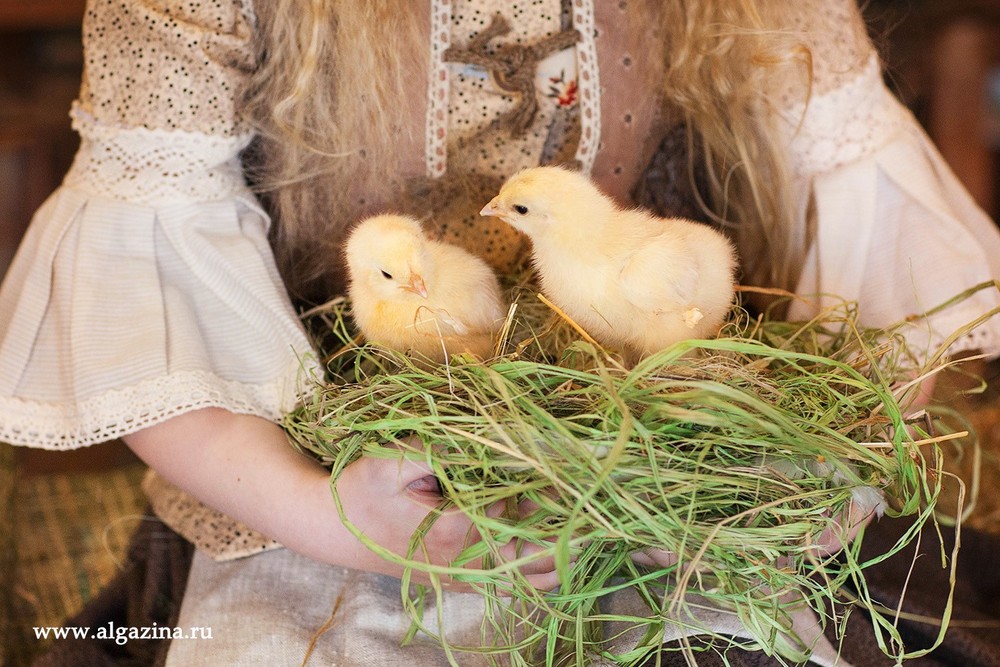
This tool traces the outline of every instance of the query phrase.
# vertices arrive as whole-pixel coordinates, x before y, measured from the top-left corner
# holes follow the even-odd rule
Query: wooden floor
[[[26,475],[49,474],[73,472],[91,472],[114,469],[137,464],[139,460],[120,440],[84,448],[67,451],[50,451],[31,448],[18,448],[17,454],[20,473]]]

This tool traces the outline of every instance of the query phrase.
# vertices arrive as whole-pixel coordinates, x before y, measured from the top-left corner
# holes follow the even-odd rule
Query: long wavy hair
[[[260,4],[261,47],[258,67],[246,92],[245,111],[260,136],[248,159],[253,177],[276,222],[274,242],[278,264],[293,295],[313,302],[340,288],[340,242],[351,223],[402,189],[404,176],[397,149],[409,126],[406,84],[428,60],[427,34],[412,0],[369,0],[365,2],[274,0]],[[665,118],[686,123],[698,148],[688,153],[705,164],[708,180],[702,204],[711,217],[731,227],[741,250],[745,281],[792,289],[809,237],[795,217],[784,156],[774,148],[772,128],[765,127],[764,77],[793,73],[809,80],[809,52],[793,34],[780,28],[789,0],[631,0],[632,16],[664,25],[662,91]]]
[[[794,290],[811,235],[799,215],[785,148],[777,139],[776,114],[767,113],[769,106],[788,107],[789,100],[778,102],[771,97],[790,91],[806,104],[812,91],[812,54],[802,36],[789,28],[796,3],[785,0],[672,0],[663,4],[668,24],[674,27],[665,44],[666,73],[663,90],[666,110],[691,129],[688,159],[703,161],[705,199],[700,203],[709,216],[731,230],[739,247],[744,283]]]

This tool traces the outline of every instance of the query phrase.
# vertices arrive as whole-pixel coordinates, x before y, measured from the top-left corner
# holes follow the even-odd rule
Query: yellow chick
[[[497,333],[505,315],[499,286],[495,275],[485,262],[458,247],[428,239],[416,219],[398,215],[380,215],[363,220],[350,233],[344,250],[349,276],[348,293],[352,303],[352,314],[356,324],[367,340],[404,352],[417,354],[439,362],[454,353],[470,352],[484,359],[491,355]]]
[[[649,355],[680,340],[715,336],[728,314],[734,295],[735,252],[726,236],[698,222],[677,218],[662,219],[644,211],[621,209],[585,176],[556,166],[525,169],[511,177],[480,214],[499,217],[531,238],[534,264],[540,275],[542,290],[548,298],[600,343],[636,355]]]

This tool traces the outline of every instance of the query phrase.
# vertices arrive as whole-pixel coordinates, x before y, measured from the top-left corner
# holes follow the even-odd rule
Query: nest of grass
[[[348,317],[349,304],[341,298],[311,313],[329,373],[284,423],[295,444],[330,467],[333,494],[339,473],[359,456],[424,461],[439,479],[444,498],[439,510],[458,508],[470,518],[476,539],[450,567],[430,566],[422,558],[422,536],[440,513],[433,511],[412,539],[409,558],[392,554],[353,530],[372,549],[407,569],[429,573],[433,587],[402,586],[416,629],[432,633],[422,619],[423,596],[440,594],[439,576],[471,582],[487,598],[483,646],[450,646],[443,634],[436,635],[456,665],[463,650],[486,653],[500,665],[589,664],[597,657],[611,664],[636,665],[660,649],[665,630],[691,622],[703,605],[736,614],[753,639],[739,643],[795,663],[807,660],[810,648],[792,627],[793,612],[804,604],[816,610],[824,624],[845,622],[845,617],[829,610],[857,604],[869,610],[882,650],[900,660],[909,657],[889,613],[868,597],[859,537],[837,555],[826,554],[819,537],[845,515],[852,501],[883,493],[888,514],[912,517],[912,527],[884,559],[905,547],[934,515],[944,475],[937,444],[956,435],[922,413],[918,420],[905,417],[917,391],[913,379],[935,371],[911,359],[901,338],[890,331],[861,330],[849,303],[804,324],[751,316],[740,310],[716,339],[683,341],[628,368],[524,289],[510,313],[494,359],[485,362],[457,355],[440,367],[371,345],[358,345]],[[562,584],[557,591],[538,592],[518,574],[523,561],[503,562],[498,550],[512,538],[543,547],[537,557],[555,557]],[[613,614],[599,604],[609,593],[630,589],[641,601],[643,613]],[[650,549],[667,550],[677,557],[669,567],[637,566],[633,554]],[[718,636],[713,647],[721,651],[735,640]],[[524,517],[516,510],[527,499],[534,510]],[[500,516],[488,510],[498,504],[509,509]],[[477,570],[462,566],[475,560],[486,564]]]

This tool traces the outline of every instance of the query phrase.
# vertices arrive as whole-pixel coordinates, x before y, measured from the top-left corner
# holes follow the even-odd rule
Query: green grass
[[[750,317],[740,310],[717,339],[681,342],[629,368],[612,354],[588,342],[525,291],[509,318],[496,358],[484,362],[459,355],[441,367],[373,346],[354,345],[345,300],[313,313],[323,332],[329,374],[284,422],[295,444],[331,467],[331,489],[341,471],[359,456],[420,459],[436,473],[445,496],[440,509],[459,508],[471,519],[477,540],[449,567],[427,565],[421,558],[421,536],[438,515],[433,511],[412,540],[409,558],[391,554],[355,531],[370,548],[408,569],[469,581],[488,598],[482,647],[446,647],[458,665],[463,650],[491,653],[504,665],[584,665],[595,654],[622,665],[638,665],[660,646],[665,626],[685,623],[702,604],[735,612],[754,638],[742,644],[796,663],[808,658],[808,649],[790,628],[790,613],[796,605],[809,604],[827,622],[844,623],[844,615],[829,615],[830,607],[844,604],[868,608],[883,651],[900,660],[908,657],[889,612],[868,597],[859,538],[835,556],[817,547],[820,535],[845,513],[851,500],[875,489],[884,494],[888,514],[912,518],[911,530],[883,559],[902,549],[931,520],[944,476],[932,418],[907,419],[916,391],[911,380],[945,367],[940,355],[919,364],[892,330],[862,330],[847,303],[806,324]],[[555,557],[562,584],[555,592],[538,592],[517,571],[521,561],[503,562],[498,549],[511,538],[544,547],[537,557]],[[645,605],[644,614],[610,616],[597,606],[603,595],[631,587]],[[650,548],[675,553],[677,563],[656,570],[638,566],[631,555]],[[439,594],[441,589],[402,586],[416,628],[423,629],[421,596]],[[604,633],[610,620],[641,637],[623,649]],[[526,499],[532,503],[530,514],[516,511]],[[486,511],[498,504],[506,509],[499,517]],[[462,566],[481,559],[479,570]],[[717,636],[716,647],[733,641]]]

